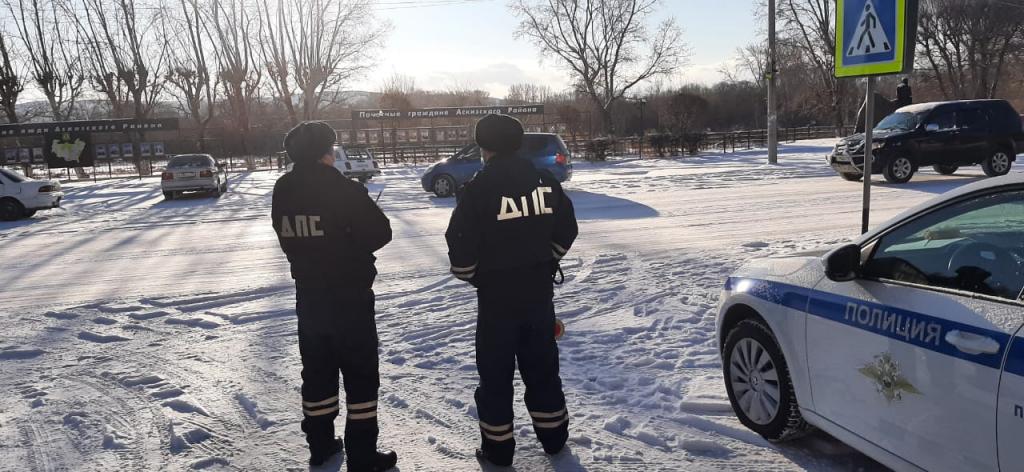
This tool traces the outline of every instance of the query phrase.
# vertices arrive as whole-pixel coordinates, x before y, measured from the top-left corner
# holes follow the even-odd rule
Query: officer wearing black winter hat
[[[283,142],[295,169],[278,179],[273,192],[272,219],[280,244],[288,259],[296,286],[299,347],[302,364],[302,425],[310,450],[310,465],[321,465],[345,448],[348,471],[385,471],[395,466],[398,456],[392,451],[376,450],[378,435],[377,410],[379,381],[378,364],[378,341],[375,322],[373,284],[376,274],[374,253],[391,241],[390,221],[370,198],[364,187],[344,177],[334,166],[335,131],[324,122],[305,122],[290,130]],[[334,422],[341,407],[339,396],[339,371],[344,378],[346,421],[344,442],[335,437]]]
[[[481,459],[503,467],[512,464],[515,447],[513,419],[513,376],[517,363],[526,388],[525,400],[537,436],[547,454],[556,454],[562,450],[568,437],[568,415],[560,378],[553,301],[553,271],[574,242],[578,232],[573,206],[557,180],[517,155],[524,136],[522,123],[507,115],[489,115],[477,122],[475,136],[485,163],[483,169],[467,184],[452,216],[446,235],[452,274],[478,288],[478,314],[476,341],[476,359],[480,382],[475,394],[482,444],[476,455]]]

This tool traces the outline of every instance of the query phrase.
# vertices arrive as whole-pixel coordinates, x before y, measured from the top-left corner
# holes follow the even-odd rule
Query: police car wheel
[[[886,180],[891,183],[905,183],[911,180],[916,170],[913,162],[908,156],[895,156],[887,161],[883,169],[883,174]]]
[[[1009,153],[1001,149],[994,152],[982,162],[982,169],[987,176],[992,177],[1006,175],[1010,170],[1012,163]]]
[[[432,185],[435,195],[441,198],[446,198],[454,195],[456,188],[456,184],[453,178],[447,175],[442,175],[435,178]]]
[[[24,217],[29,218],[33,217],[37,212],[37,210],[25,210],[23,214]]]
[[[936,172],[942,175],[951,175],[955,174],[959,167],[955,165],[936,165],[932,167]]]
[[[851,181],[860,181],[863,177],[864,176],[860,173],[849,173],[843,172],[845,173],[840,173],[840,175],[844,180]]]
[[[163,193],[165,200],[172,200],[176,197],[175,196],[174,192],[170,191],[164,191]]]
[[[0,199],[0,220],[5,221],[14,221],[23,217],[25,210],[21,203],[11,198],[6,198],[4,199]]]
[[[805,434],[811,428],[802,418],[785,360],[774,336],[768,328],[758,321],[749,319],[740,322],[727,336],[723,351],[723,368],[728,396],[731,404],[741,423],[770,441],[779,442],[796,438]]]

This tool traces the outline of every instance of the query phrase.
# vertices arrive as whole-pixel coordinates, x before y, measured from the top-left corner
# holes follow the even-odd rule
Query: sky
[[[507,8],[507,0],[378,0],[377,15],[391,23],[392,29],[376,68],[351,88],[376,92],[384,79],[396,73],[414,77],[417,88],[441,90],[457,85],[486,90],[494,97],[504,97],[510,84],[526,82],[547,85],[556,90],[563,90],[569,86],[568,73],[553,59],[541,59],[539,52],[529,41],[513,37],[518,23]],[[663,0],[656,21],[672,15],[684,31],[684,39],[691,51],[690,63],[668,82],[673,84],[696,83],[713,83],[721,79],[720,68],[733,58],[737,49],[755,40],[761,27],[754,15],[756,0]]]

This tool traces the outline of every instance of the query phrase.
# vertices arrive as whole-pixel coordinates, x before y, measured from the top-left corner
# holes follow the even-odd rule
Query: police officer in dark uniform
[[[555,454],[562,450],[568,437],[568,414],[559,374],[559,361],[555,335],[555,316],[553,302],[553,282],[558,263],[572,245],[578,232],[573,206],[556,179],[538,170],[528,161],[517,156],[516,151],[521,147],[524,131],[520,121],[505,115],[488,115],[477,123],[475,136],[485,162],[483,169],[465,186],[446,233],[452,274],[477,288],[479,308],[476,337],[476,360],[480,382],[475,394],[482,442],[477,457],[502,467],[512,463],[515,446],[513,423],[513,376],[517,364],[526,387],[525,400],[537,436],[547,454]]]
[[[273,193],[272,220],[281,246],[289,261],[296,288],[299,346],[302,363],[302,425],[310,450],[310,465],[321,465],[345,447],[349,471],[382,471],[392,468],[398,460],[393,451],[378,451],[377,403],[379,383],[377,338],[372,287],[376,274],[374,252],[390,242],[392,235],[389,220],[368,195],[364,187],[344,177],[334,166],[335,131],[324,122],[307,122],[294,127],[286,136],[284,146],[295,168],[278,180]],[[343,376],[347,417],[343,442],[335,437],[334,421],[341,407],[339,400],[339,370]]]
[[[897,100],[896,98],[897,107],[901,107],[913,104],[912,91],[907,78],[902,78],[901,81],[896,90],[897,94]]]

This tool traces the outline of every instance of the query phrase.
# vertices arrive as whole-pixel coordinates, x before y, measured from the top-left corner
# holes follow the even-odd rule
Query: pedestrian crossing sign
[[[837,0],[835,76],[840,77],[849,77],[901,73],[912,69],[912,63],[917,9],[915,0]]]

